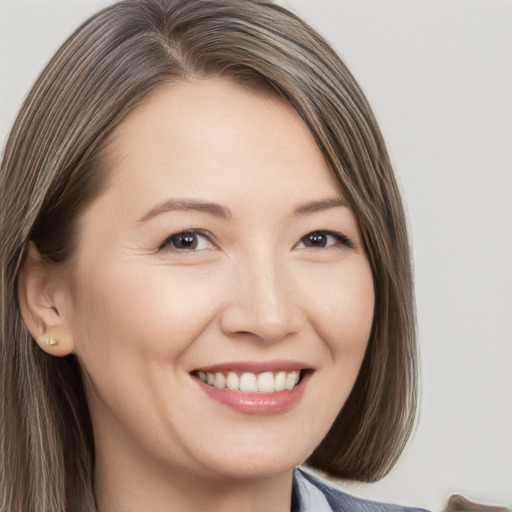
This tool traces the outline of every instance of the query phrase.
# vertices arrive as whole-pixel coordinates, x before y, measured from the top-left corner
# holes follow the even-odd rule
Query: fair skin
[[[55,356],[75,352],[84,370],[87,395],[94,429],[96,457],[95,484],[100,512],[151,510],[155,512],[211,510],[234,511],[289,511],[293,468],[309,456],[328,431],[353,386],[365,352],[373,318],[374,295],[372,277],[353,213],[347,206],[313,138],[297,114],[285,103],[265,93],[251,91],[220,80],[198,80],[164,87],[131,113],[116,130],[110,148],[112,165],[107,186],[82,215],[77,250],[66,266],[49,269],[42,265],[32,245],[21,280],[23,313],[35,337],[46,331],[59,336],[58,346],[41,345]],[[244,381],[243,389],[219,389],[230,374]],[[292,383],[276,391],[279,372]],[[265,390],[252,389],[259,378]]]

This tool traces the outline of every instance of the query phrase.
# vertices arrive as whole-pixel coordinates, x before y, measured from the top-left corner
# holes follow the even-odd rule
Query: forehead
[[[219,201],[232,201],[241,197],[261,201],[260,194],[269,199],[273,196],[281,200],[293,191],[302,202],[312,195],[330,197],[340,194],[339,188],[321,152],[308,129],[297,113],[286,102],[267,92],[251,90],[224,80],[198,80],[167,85],[153,94],[127,116],[115,131],[109,149],[109,180],[114,189],[133,196],[134,204],[141,198],[157,202],[170,195]]]
[[[236,167],[238,177],[250,174],[256,183],[267,171],[273,173],[276,187],[279,181],[277,176],[286,177],[295,183],[327,181],[331,187],[335,182],[322,154],[309,131],[296,112],[284,101],[267,92],[250,90],[230,82],[218,80],[200,80],[169,85],[150,96],[126,118],[116,130],[110,147],[112,152],[112,176],[121,179],[128,169],[136,168],[140,177],[153,173],[172,171],[176,178],[182,183],[186,180],[200,182],[210,179],[222,180],[224,172]]]

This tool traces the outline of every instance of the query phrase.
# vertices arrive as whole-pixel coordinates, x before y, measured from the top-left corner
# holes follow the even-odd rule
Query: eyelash
[[[203,230],[191,229],[192,230],[187,230],[176,233],[166,238],[162,244],[160,245],[159,250],[165,249],[166,247],[171,245],[175,243],[180,237],[184,238],[184,237],[188,236],[195,239],[197,244],[198,235],[205,238],[209,243],[213,245],[213,238],[211,234]],[[179,248],[175,246],[171,248],[179,252],[193,252],[197,250],[196,247],[188,248]]]
[[[353,242],[345,235],[341,233],[333,231],[327,230],[316,230],[307,234],[300,239],[297,245],[304,242],[308,237],[318,236],[319,237],[331,237],[335,239],[339,244],[352,249],[354,246]],[[332,244],[325,247],[315,247],[318,248],[328,248],[336,244]],[[305,246],[305,248],[316,248],[311,246]]]
[[[159,246],[159,250],[161,250],[176,243],[180,238],[190,237],[192,244],[196,244],[191,248],[179,248],[174,245],[171,249],[181,252],[193,252],[205,249],[197,249],[197,241],[198,237],[202,237],[206,239],[208,243],[214,245],[212,236],[209,232],[195,229],[190,229],[176,233],[166,238],[163,243]],[[328,248],[335,244],[323,246],[308,246],[304,243],[308,238],[313,236],[326,238],[331,237],[335,239],[339,244],[349,248],[354,248],[354,245],[350,239],[345,235],[338,232],[326,230],[315,230],[302,237],[294,247],[296,247],[303,242],[305,248]]]

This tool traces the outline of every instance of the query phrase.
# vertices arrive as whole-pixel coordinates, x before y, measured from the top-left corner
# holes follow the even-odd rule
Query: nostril
[[[284,312],[277,314],[275,312],[263,311],[255,305],[245,307],[241,304],[237,304],[225,309],[222,313],[220,321],[221,328],[224,333],[229,336],[235,335],[241,339],[249,340],[253,339],[263,342],[274,343],[282,340],[298,332],[299,328],[298,323],[289,312]]]

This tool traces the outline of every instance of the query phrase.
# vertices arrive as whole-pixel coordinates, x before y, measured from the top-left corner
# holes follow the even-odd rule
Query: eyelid
[[[351,249],[355,249],[355,245],[350,238],[343,233],[331,230],[321,229],[317,229],[309,232],[300,238],[293,248],[297,248],[303,241],[307,237],[313,234],[318,234],[332,237],[341,245]],[[190,234],[204,237],[213,247],[218,247],[214,240],[214,236],[207,230],[191,228],[178,231],[165,238],[163,242],[159,245],[158,250],[163,250],[172,244],[172,239],[177,236]],[[180,249],[173,247],[170,248],[176,252],[198,252],[206,249]],[[324,249],[337,245],[333,244],[326,247],[306,247],[304,248]]]
[[[210,232],[205,230],[192,228],[193,229],[186,229],[178,231],[172,234],[165,238],[163,242],[159,245],[158,250],[163,250],[170,246],[173,238],[179,235],[184,235],[189,234],[202,236],[207,239],[212,246],[217,247],[214,241],[214,237]],[[186,249],[181,250],[176,248],[171,248],[176,252],[199,252],[201,250],[184,250]]]
[[[309,232],[302,237],[296,245],[297,247],[301,243],[303,239],[311,235],[316,233],[321,234],[327,236],[331,236],[336,239],[339,244],[351,249],[355,249],[355,245],[351,239],[343,233],[335,231],[323,229],[318,229]],[[323,249],[320,246],[319,249]]]
[[[336,238],[341,244],[353,249],[355,246],[351,238],[342,233],[334,231],[324,231],[324,233],[332,236]]]

